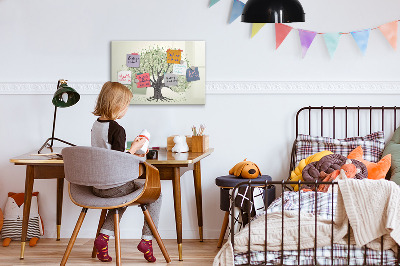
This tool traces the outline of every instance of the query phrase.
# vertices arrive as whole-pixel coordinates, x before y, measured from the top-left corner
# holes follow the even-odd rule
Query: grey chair
[[[151,165],[143,162],[137,168],[139,158],[126,153],[101,148],[89,147],[76,147],[63,148],[62,153],[64,164],[65,179],[69,182],[69,196],[73,203],[81,207],[82,210],[63,257],[60,265],[65,265],[67,261],[88,209],[102,209],[96,236],[97,237],[105,219],[108,209],[117,209],[114,218],[116,265],[121,265],[120,233],[118,208],[130,205],[139,205],[142,209],[146,221],[149,225],[167,263],[171,261],[166,249],[150,215],[145,205],[158,199],[161,191],[161,187],[159,173],[157,169]],[[103,198],[95,196],[91,190],[91,186],[117,185],[131,180],[133,176],[138,176],[145,177],[144,181],[144,187],[126,196],[114,198]],[[93,247],[92,257],[96,257],[96,251]]]

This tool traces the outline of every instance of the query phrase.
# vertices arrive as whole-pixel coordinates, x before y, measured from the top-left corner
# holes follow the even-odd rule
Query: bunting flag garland
[[[304,58],[307,52],[315,37],[317,33],[317,32],[310,31],[298,29],[299,32],[300,40],[302,48],[302,58]]]
[[[398,21],[392,21],[394,22],[387,23],[378,27],[379,29],[383,34],[395,51],[397,48],[397,39],[398,25]]]
[[[221,0],[210,0],[209,8],[210,7],[211,7],[215,4]]]
[[[252,23],[252,31],[251,38],[253,38],[266,23]]]
[[[323,36],[330,57],[333,58],[338,46],[341,36],[344,35],[351,34],[362,54],[365,55],[368,45],[370,33],[373,30],[380,30],[395,51],[397,48],[398,20],[396,20],[391,22],[375,27],[358,31],[326,33],[295,28],[281,23],[275,23],[276,47],[277,50],[292,30],[298,30],[302,49],[302,58],[304,58],[306,54],[317,34]],[[232,0],[232,7],[229,19],[229,24],[236,20],[241,16],[245,6],[244,0]],[[252,28],[251,39],[264,27],[266,23],[252,23]],[[211,7],[221,0],[209,0],[209,7]]]
[[[276,41],[276,49],[278,49],[278,48],[290,32],[292,29],[293,28],[284,24],[279,23],[275,23]]]
[[[329,53],[331,58],[333,57],[335,51],[336,51],[339,41],[340,38],[342,34],[340,33],[325,33],[327,34],[323,34],[324,39]]]
[[[357,44],[361,51],[364,56],[367,48],[370,33],[370,29],[366,29],[364,30],[351,32],[352,35]]]
[[[233,3],[231,14],[229,21],[229,23],[231,23],[235,20],[240,16],[241,16],[243,10],[245,5],[244,3],[238,0],[234,0]]]

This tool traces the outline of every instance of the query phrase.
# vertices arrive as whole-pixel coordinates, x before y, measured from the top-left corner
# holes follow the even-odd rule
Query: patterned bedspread
[[[315,213],[320,216],[327,219],[332,219],[332,207],[335,215],[336,201],[336,194],[317,192],[317,202],[315,199],[315,192],[284,192],[284,196],[277,199],[270,205],[267,211],[267,215],[270,213],[277,212],[282,210],[282,201],[284,210],[296,210],[300,209],[301,212]],[[316,249],[316,255],[317,265],[348,265],[348,256],[349,258],[349,265],[381,265],[381,252],[362,247],[358,247],[354,245],[350,245],[350,257],[349,254],[348,245],[333,244],[333,264],[332,261],[332,247],[328,246]],[[298,260],[300,257],[300,265],[314,265],[314,249],[306,249],[300,251],[299,257],[297,250],[287,251],[283,251],[283,265],[298,265]],[[250,252],[250,265],[256,265],[260,264],[264,265],[265,255],[267,256],[267,260],[266,265],[281,265],[281,251],[269,251],[265,252]],[[391,250],[385,250],[383,253],[383,265],[395,265],[396,259],[394,252]],[[248,265],[248,253],[242,253],[240,254],[235,254],[235,265]],[[255,216],[254,220],[261,215],[265,215],[265,213]]]

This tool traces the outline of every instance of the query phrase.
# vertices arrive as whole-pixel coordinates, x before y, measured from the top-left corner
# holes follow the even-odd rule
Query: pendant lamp
[[[39,150],[38,154],[46,147],[50,149],[53,153],[53,141],[56,140],[74,147],[75,145],[66,141],[54,137],[56,117],[58,107],[63,108],[69,107],[74,105],[79,101],[80,97],[79,93],[75,90],[67,85],[67,80],[63,80],[59,80],[57,85],[57,89],[52,98],[52,102],[55,107],[54,112],[53,122],[52,137],[48,138]]]
[[[303,8],[301,4],[298,0],[248,0],[244,7],[242,14],[241,22],[252,23],[282,23],[301,22],[305,22],[305,16]]]

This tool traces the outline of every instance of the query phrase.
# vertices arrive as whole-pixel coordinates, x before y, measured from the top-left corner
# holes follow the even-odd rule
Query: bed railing
[[[343,138],[360,136],[363,134],[367,134],[377,130],[383,131],[386,137],[398,127],[397,114],[400,110],[400,107],[394,106],[389,107],[385,106],[375,107],[377,106],[330,106],[326,107],[322,106],[308,106],[300,109],[296,114],[296,124],[295,133],[296,139],[299,134],[305,134],[319,136],[330,136],[334,138]],[[294,140],[291,153],[289,172],[288,177],[290,177],[291,171],[296,168],[296,140]],[[349,135],[351,129],[353,134]]]
[[[236,195],[236,191],[241,187],[246,186],[255,187],[264,189],[265,197],[268,200],[268,187],[272,185],[281,186],[282,192],[281,202],[282,206],[282,224],[281,239],[280,260],[280,264],[268,264],[267,257],[268,250],[267,246],[268,240],[268,215],[267,208],[268,201],[264,200],[265,215],[265,225],[264,262],[256,265],[284,265],[284,215],[285,210],[284,205],[284,194],[287,189],[286,185],[311,185],[316,186],[312,189],[315,193],[314,209],[315,217],[314,253],[313,264],[301,264],[300,258],[301,252],[301,237],[300,226],[301,220],[300,216],[301,210],[301,190],[291,193],[298,193],[299,198],[298,219],[298,227],[297,260],[297,265],[319,265],[317,259],[317,251],[316,253],[318,236],[317,232],[318,194],[316,193],[319,185],[332,185],[331,202],[332,202],[331,211],[331,259],[332,265],[338,265],[334,263],[334,227],[334,194],[335,186],[338,186],[337,181],[327,182],[284,181],[253,181],[250,179],[249,181],[243,182],[235,186],[232,192],[232,195]],[[235,237],[234,228],[235,214],[234,201],[234,197],[231,198],[231,224],[230,239],[233,249],[235,248],[234,237]],[[249,239],[247,247],[247,264],[240,264],[243,265],[254,265],[251,262],[251,227],[252,219],[248,219],[248,225]],[[347,265],[350,265],[350,252],[351,248],[350,239],[350,224],[348,224],[347,241]],[[384,264],[383,241],[383,235],[381,238],[381,250],[380,265],[388,265]],[[367,265],[367,250],[366,246],[363,246],[364,254],[364,261],[363,265]],[[390,265],[400,265],[400,253],[398,251],[395,264]],[[250,199],[253,199],[253,190],[250,188]],[[397,247],[400,251],[398,244]]]

